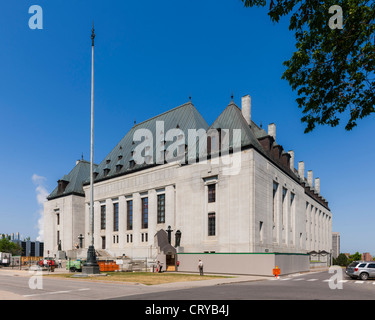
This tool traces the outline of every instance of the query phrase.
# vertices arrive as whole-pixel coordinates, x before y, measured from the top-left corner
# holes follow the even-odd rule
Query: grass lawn
[[[91,281],[89,280],[100,281],[113,281],[124,282],[139,283],[147,285],[155,285],[159,284],[177,282],[196,281],[213,279],[218,278],[228,278],[228,276],[216,276],[206,275],[202,276],[194,274],[168,273],[169,272],[162,273],[140,272],[104,272],[108,276],[90,277],[73,277],[74,273],[64,274],[50,274],[46,277],[59,277],[75,279],[84,280]]]

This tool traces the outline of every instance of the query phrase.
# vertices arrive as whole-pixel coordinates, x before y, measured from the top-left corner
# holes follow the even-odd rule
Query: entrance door
[[[173,271],[175,271],[175,261],[176,263],[175,259],[176,255],[172,254],[167,254],[166,257],[166,270]]]
[[[102,236],[102,249],[106,249],[106,237],[104,236]]]

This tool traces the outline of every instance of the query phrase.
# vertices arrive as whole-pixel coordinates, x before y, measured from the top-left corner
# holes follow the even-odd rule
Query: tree
[[[318,125],[329,125],[333,127],[338,125],[342,116],[347,117],[345,129],[349,131],[357,125],[357,121],[375,112],[375,0],[270,0],[268,15],[273,22],[279,22],[282,17],[286,16],[290,17],[289,30],[294,31],[296,42],[296,49],[291,58],[283,63],[287,68],[281,78],[288,81],[293,90],[297,90],[298,97],[296,100],[299,108],[303,109],[302,122],[306,123],[305,133],[310,132]],[[245,7],[266,6],[266,0],[241,0]],[[340,26],[340,9],[342,9],[342,14],[343,27]]]
[[[349,263],[347,256],[345,254],[341,253],[341,255],[340,253],[336,259],[334,259],[334,264],[341,266],[347,266]]]
[[[354,261],[358,261],[362,259],[362,255],[358,252],[357,252],[354,254],[349,256],[349,260],[350,262]]]
[[[13,255],[21,255],[22,251],[22,249],[18,244],[14,243],[7,238],[3,237],[5,238],[0,239],[0,252],[3,252],[10,253]]]

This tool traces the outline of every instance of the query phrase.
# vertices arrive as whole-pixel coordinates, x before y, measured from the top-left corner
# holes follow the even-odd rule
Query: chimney
[[[288,152],[289,156],[290,154],[290,168],[293,172],[294,170],[294,152],[295,151],[291,150],[289,151]]]
[[[320,194],[320,178],[316,178],[315,181],[315,189],[318,194]]]
[[[304,176],[305,166],[303,161],[300,161],[298,164],[298,173],[301,179],[304,180]]]
[[[249,126],[250,124],[251,126],[251,99],[250,95],[246,95],[242,97],[241,102],[241,106],[242,114]]]
[[[276,125],[273,123],[272,123],[268,125],[268,135],[273,137],[276,142]]]
[[[313,171],[311,170],[310,169],[307,173],[307,181],[310,187],[313,188]]]

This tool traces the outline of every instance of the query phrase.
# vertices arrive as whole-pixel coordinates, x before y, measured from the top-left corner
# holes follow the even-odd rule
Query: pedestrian
[[[60,258],[58,261],[58,268],[62,268],[62,262]]]
[[[159,273],[163,272],[162,271],[163,266],[162,262],[160,262],[159,267]]]
[[[199,258],[198,267],[199,271],[201,276],[203,276],[203,261],[200,259]]]

